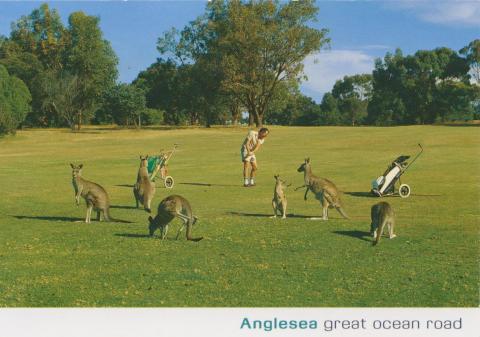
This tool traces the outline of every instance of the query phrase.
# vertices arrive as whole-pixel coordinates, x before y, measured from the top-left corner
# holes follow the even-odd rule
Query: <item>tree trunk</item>
[[[255,116],[255,123],[257,128],[259,128],[263,127],[263,112],[262,114],[258,113]]]
[[[81,127],[82,116],[82,112],[79,112],[77,116],[77,131],[80,131]]]
[[[249,122],[248,124],[250,127],[253,126],[254,122],[254,116],[252,112],[250,110],[249,113]]]
[[[240,113],[240,109],[238,105],[239,104],[235,104],[230,107],[232,119],[232,124],[234,125],[238,125]]]

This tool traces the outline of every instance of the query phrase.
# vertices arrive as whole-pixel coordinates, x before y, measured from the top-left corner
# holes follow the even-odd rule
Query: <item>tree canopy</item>
[[[227,1],[217,0],[208,3],[205,14],[192,22],[179,33],[174,30],[167,33],[159,39],[158,48],[162,55],[177,58],[181,63],[190,62],[202,65],[201,69],[210,69],[202,78],[208,78],[208,83],[220,85],[209,90],[210,93],[216,92],[235,99],[248,111],[251,121],[260,126],[265,118],[265,114],[279,87],[279,83],[298,83],[303,76],[303,61],[305,57],[317,51],[330,40],[326,37],[327,29],[319,30],[311,27],[308,23],[315,21],[318,10],[313,1],[289,2],[281,3],[277,1]]]
[[[31,107],[30,106],[31,96],[27,87],[23,81],[14,76],[10,76],[7,70],[4,66],[0,65],[0,136],[9,133],[15,133],[16,129],[24,120]]]
[[[90,119],[100,104],[102,96],[108,88],[114,85],[117,77],[117,59],[108,41],[104,40],[99,25],[99,18],[80,12],[70,14],[68,27],[64,26],[57,11],[49,8],[48,4],[42,4],[39,8],[34,10],[27,16],[23,16],[12,25],[12,30],[9,38],[4,39],[0,45],[0,63],[6,66],[10,73],[22,79],[28,86],[32,94],[32,110],[28,118],[30,124],[44,126],[61,126],[66,124],[72,127],[70,118],[71,114],[75,114],[75,124],[79,129],[83,122]],[[54,104],[62,95],[62,90],[73,85],[75,81],[75,97],[64,98],[62,103]],[[69,112],[60,111],[69,101]],[[46,82],[57,81],[62,84],[51,85]],[[52,110],[53,104],[58,108]],[[67,78],[70,83],[66,84]]]

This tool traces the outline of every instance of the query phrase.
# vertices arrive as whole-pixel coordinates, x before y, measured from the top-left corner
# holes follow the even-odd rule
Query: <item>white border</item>
[[[0,309],[0,336],[15,337],[165,337],[209,336],[207,337],[267,336],[319,336],[346,337],[352,336],[411,337],[480,337],[480,309],[476,308],[310,308],[152,308],[116,309]],[[425,326],[418,330],[376,330],[371,328],[371,323],[375,320],[419,320],[422,324],[429,320],[455,320],[462,319],[462,328],[458,330],[427,330]],[[271,320],[275,318],[287,320],[317,320],[318,326],[317,330],[281,329],[269,331],[240,329],[243,319],[258,320]],[[334,331],[325,331],[323,324],[326,320],[361,320],[366,319],[367,330],[338,329]]]

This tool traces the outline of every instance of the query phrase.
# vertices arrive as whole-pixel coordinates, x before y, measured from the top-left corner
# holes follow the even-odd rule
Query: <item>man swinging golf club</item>
[[[250,187],[255,186],[255,181],[254,181],[257,168],[257,164],[256,160],[255,153],[260,147],[269,133],[269,130],[266,128],[262,128],[258,131],[250,130],[242,145],[241,150],[241,155],[243,166],[244,187]]]

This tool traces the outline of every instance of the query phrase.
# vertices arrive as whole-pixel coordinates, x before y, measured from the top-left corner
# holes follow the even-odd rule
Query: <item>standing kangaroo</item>
[[[176,238],[177,240],[184,227],[186,227],[186,239],[192,241],[200,241],[204,237],[194,238],[191,237],[192,227],[197,222],[197,217],[193,216],[190,204],[186,199],[178,195],[170,195],[161,201],[158,207],[158,212],[154,219],[149,215],[149,233],[151,237],[159,227],[161,230],[161,237],[163,241],[167,234],[169,224],[175,217],[180,218],[183,222],[183,224],[178,231]]]
[[[383,233],[385,225],[387,225],[389,234],[389,238],[392,239],[396,237],[394,233],[394,227],[395,223],[394,214],[393,210],[389,203],[385,202],[379,202],[371,207],[371,225],[370,232],[374,239],[371,245],[377,245]]]
[[[282,219],[285,219],[286,217],[287,201],[285,192],[285,188],[291,185],[287,186],[285,181],[281,180],[279,175],[274,175],[276,182],[274,190],[274,193],[272,201],[272,205],[274,213],[273,218],[277,218],[277,212],[280,212],[282,215]]]
[[[155,184],[150,181],[147,169],[147,163],[148,155],[145,157],[140,156],[140,167],[138,171],[137,180],[134,186],[133,191],[136,203],[137,209],[141,203],[143,205],[145,210],[149,213],[151,213],[151,202],[154,196],[155,192]]]
[[[100,213],[103,213],[104,221],[111,222],[126,222],[111,217],[109,211],[110,205],[109,196],[103,187],[93,182],[87,181],[81,177],[83,164],[77,166],[70,164],[72,171],[72,182],[75,193],[75,199],[77,206],[79,205],[81,196],[85,199],[87,206],[87,210],[85,222],[90,224],[92,209],[94,209],[97,213],[97,221],[100,221]]]
[[[339,196],[340,194],[335,184],[329,180],[324,178],[320,178],[313,175],[309,158],[307,158],[303,164],[296,170],[299,172],[304,172],[304,185],[295,189],[306,187],[307,188],[304,196],[304,200],[307,200],[308,190],[315,194],[316,199],[320,201],[322,206],[322,220],[328,220],[328,208],[335,208],[345,219],[350,219],[341,206],[341,202]]]

